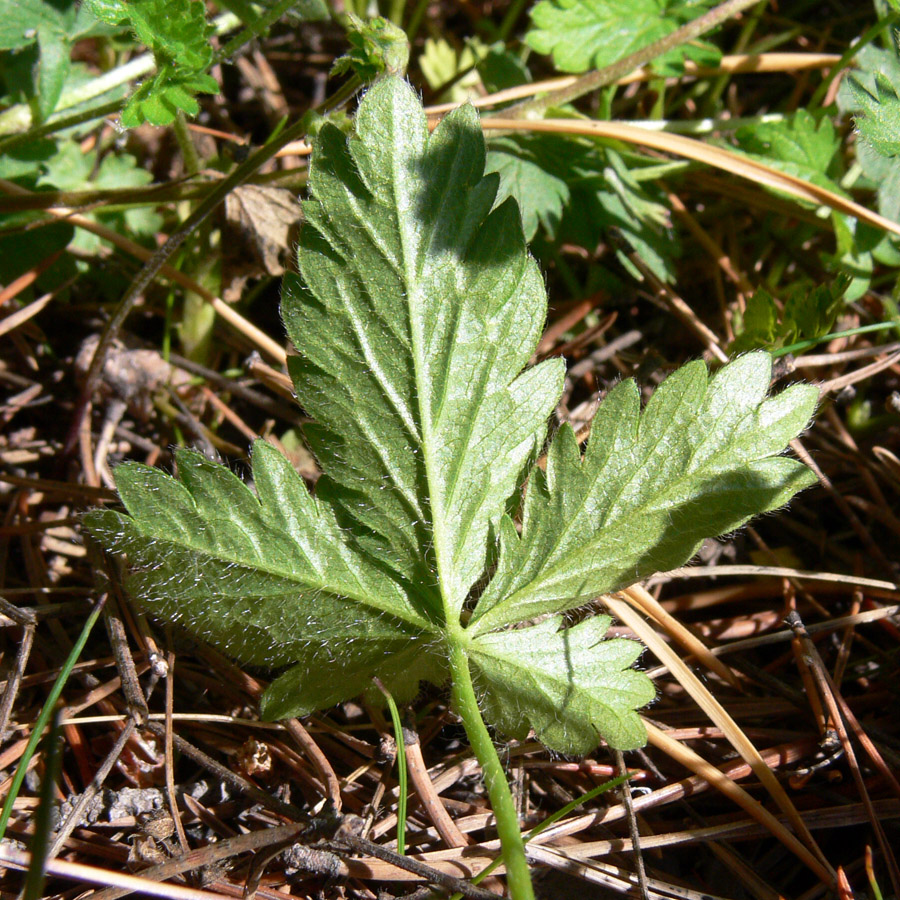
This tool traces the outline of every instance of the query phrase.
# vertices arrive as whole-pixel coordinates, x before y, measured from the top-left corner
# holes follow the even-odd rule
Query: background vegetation
[[[651,388],[679,363],[703,355],[712,363],[757,346],[779,353],[778,381],[815,380],[823,396],[816,426],[794,448],[820,478],[786,513],[707,546],[688,573],[661,575],[628,597],[655,625],[618,601],[619,632],[636,631],[651,649],[642,662],[655,676],[659,699],[646,713],[664,737],[627,760],[636,793],[590,796],[622,763],[602,750],[588,760],[555,759],[527,740],[507,748],[525,830],[559,813],[531,854],[547,897],[628,892],[654,896],[897,896],[898,739],[896,710],[898,497],[900,197],[899,10],[892,4],[633,2],[586,0],[349,3],[158,0],[8,0],[0,5],[0,374],[7,388],[0,439],[0,482],[5,500],[0,578],[5,680],[0,715],[5,870],[0,889],[30,897],[76,895],[89,883],[115,886],[129,869],[166,882],[172,898],[191,888],[234,897],[246,886],[265,896],[354,897],[429,895],[422,873],[399,869],[394,730],[377,709],[354,703],[277,727],[256,722],[257,701],[270,672],[240,670],[214,652],[136,614],[116,591],[115,564],[82,541],[80,513],[115,500],[111,469],[126,457],[171,469],[173,448],[192,445],[243,470],[250,441],[261,436],[285,450],[310,484],[318,471],[299,434],[304,418],[291,401],[277,298],[300,217],[308,144],[323,115],[345,124],[361,84],[403,67],[435,116],[468,98],[482,109],[491,167],[520,206],[526,235],[547,279],[552,307],[537,358],[565,355],[570,369],[557,418],[583,430],[605,390],[625,375]],[[425,693],[408,713],[411,796],[405,841],[429,870],[464,877],[497,853],[486,796],[445,695]],[[763,816],[743,796],[773,810],[755,746],[792,800],[794,843],[777,815]],[[328,800],[346,819],[307,825]],[[783,624],[791,611],[808,626],[811,639]],[[670,648],[685,650],[703,685]],[[710,691],[730,715],[728,722],[710,705]]]

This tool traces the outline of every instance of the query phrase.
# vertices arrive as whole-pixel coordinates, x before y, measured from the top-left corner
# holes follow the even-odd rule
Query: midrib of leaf
[[[456,630],[447,575],[449,571],[448,540],[444,530],[446,514],[432,450],[436,445],[431,410],[432,386],[424,383],[425,374],[431,371],[426,368],[424,327],[423,317],[415,311],[427,308],[427,299],[422,292],[423,270],[428,260],[428,251],[432,246],[438,218],[428,231],[427,246],[418,254],[412,254],[409,244],[417,245],[415,231],[411,235],[409,227],[400,227],[401,244],[404,254],[404,276],[407,286],[407,306],[413,355],[415,362],[416,399],[422,431],[421,445],[428,488],[437,575],[444,615],[444,624],[452,633]],[[401,155],[395,152],[393,170],[395,191],[398,184],[405,188],[406,182],[398,168],[396,161]],[[445,376],[441,388],[441,399],[438,409],[438,420],[445,404],[450,379]],[[454,310],[453,337],[457,337],[462,303]],[[395,209],[408,209],[411,203],[408,193],[403,191],[404,206],[399,206],[395,192]],[[443,202],[450,185],[455,184],[455,179],[447,177],[439,200]],[[402,226],[408,222],[401,214],[398,219]]]

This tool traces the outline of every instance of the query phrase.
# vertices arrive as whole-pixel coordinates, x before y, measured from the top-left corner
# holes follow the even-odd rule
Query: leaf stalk
[[[452,697],[453,707],[461,719],[474,754],[481,766],[500,838],[511,900],[535,900],[529,868],[514,802],[504,770],[491,737],[483,720],[476,697],[463,637],[461,632],[449,635],[449,662],[452,679]]]

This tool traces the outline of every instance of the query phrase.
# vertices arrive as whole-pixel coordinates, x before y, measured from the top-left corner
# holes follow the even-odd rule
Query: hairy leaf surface
[[[809,422],[819,394],[813,386],[797,385],[766,401],[772,362],[766,353],[753,353],[736,360],[710,379],[702,362],[689,363],[671,375],[655,393],[641,416],[639,391],[633,381],[623,381],[608,394],[593,421],[590,441],[583,460],[571,428],[563,426],[549,450],[546,475],[536,470],[528,487],[521,538],[509,517],[501,524],[502,552],[496,574],[475,610],[473,629],[480,633],[529,617],[577,606],[586,599],[628,585],[651,573],[680,565],[694,554],[703,538],[731,531],[760,511],[778,508],[814,478],[800,462],[775,456]]]
[[[106,511],[88,515],[87,527],[106,547],[128,557],[128,590],[146,610],[180,623],[245,663],[288,667],[268,688],[261,707],[269,718],[305,714],[364,692],[377,674],[399,699],[410,699],[423,679],[443,683],[450,663],[457,678],[470,665],[489,721],[518,736],[532,727],[551,748],[585,752],[603,735],[616,748],[636,747],[645,737],[635,710],[654,695],[650,680],[629,668],[641,649],[634,641],[604,641],[605,616],[565,629],[558,615],[534,625],[534,616],[567,610],[602,591],[685,560],[703,537],[735,527],[756,511],[778,507],[810,479],[800,464],[774,456],[807,423],[817,392],[800,386],[766,401],[770,362],[765,354],[748,355],[708,380],[704,364],[693,363],[669,378],[639,418],[639,391],[630,381],[616,387],[602,405],[584,460],[568,427],[552,442],[546,475],[534,468],[525,497],[521,538],[513,525],[529,469],[545,440],[548,420],[561,392],[563,369],[559,359],[528,369],[547,307],[542,279],[525,246],[514,201],[496,203],[498,177],[485,174],[485,143],[473,109],[456,110],[429,136],[423,110],[407,84],[387,76],[362,101],[350,139],[329,123],[317,135],[299,250],[299,275],[285,277],[282,314],[298,354],[288,360],[300,403],[317,423],[306,433],[324,472],[313,498],[286,458],[264,441],[253,446],[252,490],[227,469],[189,450],[176,453],[177,479],[137,463],[121,465],[115,479],[128,514]]]
[[[131,570],[128,589],[146,608],[168,620],[181,621],[193,631],[223,646],[240,661],[258,664],[280,664],[302,657],[310,643],[345,642],[349,630],[362,641],[406,640],[428,628],[427,621],[397,583],[368,558],[347,544],[330,510],[312,498],[302,480],[282,454],[263,440],[254,444],[253,477],[258,497],[227,469],[190,450],[176,453],[179,480],[146,466],[129,462],[116,469],[116,485],[130,516],[108,511],[89,516],[90,528],[110,550],[126,553]]]
[[[596,747],[599,733],[614,749],[634,749],[646,743],[646,733],[635,710],[654,699],[653,683],[644,675],[630,668],[643,648],[636,641],[621,639],[603,640],[611,619],[606,616],[595,616],[571,628],[560,630],[561,617],[552,617],[532,627],[483,635],[472,642],[470,657],[486,717],[508,734],[524,739],[532,726],[539,740],[563,753],[584,754]]]
[[[312,200],[303,204],[307,224],[301,233],[300,278],[287,278],[282,314],[298,355],[289,362],[299,400],[319,424],[307,433],[326,476],[318,493],[343,510],[344,520],[371,532],[370,548],[392,562],[398,572],[432,590],[435,611],[458,612],[472,584],[482,575],[488,560],[489,538],[546,434],[546,424],[561,391],[563,368],[558,360],[522,372],[540,336],[546,309],[545,287],[535,262],[526,253],[516,206],[508,201],[492,211],[498,183],[495,176],[484,177],[485,149],[474,109],[464,108],[448,116],[430,138],[419,102],[401,82],[392,80],[372,90],[358,113],[356,135],[348,142],[334,126],[323,127],[309,183]]]

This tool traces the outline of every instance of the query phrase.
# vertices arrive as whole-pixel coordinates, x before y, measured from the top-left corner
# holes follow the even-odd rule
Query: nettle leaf
[[[286,276],[281,313],[298,354],[288,360],[299,401],[316,422],[306,433],[323,472],[314,499],[287,460],[264,441],[254,444],[251,489],[227,469],[187,450],[177,453],[178,479],[142,465],[122,464],[115,475],[126,512],[90,513],[86,526],[103,545],[128,557],[127,589],[144,608],[168,621],[178,621],[246,664],[290,667],[267,689],[262,706],[267,717],[305,714],[364,692],[377,674],[400,699],[411,698],[423,678],[441,684],[453,670],[457,689],[473,675],[488,721],[517,736],[533,728],[551,748],[584,753],[604,737],[613,747],[636,748],[646,738],[635,710],[654,696],[650,679],[630,668],[642,648],[633,641],[603,639],[610,620],[599,616],[567,629],[558,614],[603,591],[688,558],[701,538],[735,527],[755,512],[781,505],[811,478],[801,464],[774,456],[808,422],[817,392],[797,386],[768,401],[769,356],[754,353],[724,368],[709,381],[702,363],[691,364],[667,380],[639,419],[637,387],[627,381],[604,402],[584,460],[568,427],[552,443],[546,479],[533,465],[563,385],[560,359],[526,369],[547,313],[543,280],[524,243],[518,210],[510,199],[497,204],[498,177],[485,174],[485,143],[473,108],[457,109],[429,135],[424,112],[408,84],[386,76],[363,98],[350,138],[327,122],[316,137],[299,246],[299,274]],[[521,538],[513,523],[530,468]]]
[[[679,566],[693,555],[704,538],[734,530],[758,512],[779,507],[814,480],[812,473],[798,461],[776,456],[809,422],[819,396],[815,386],[797,385],[766,401],[772,362],[766,353],[742,356],[709,379],[703,362],[691,362],[675,372],[659,387],[641,415],[639,390],[633,381],[623,381],[608,394],[594,419],[587,449],[583,459],[571,427],[562,426],[548,452],[546,476],[538,470],[532,474],[526,498],[521,537],[509,517],[501,523],[502,550],[496,574],[477,604],[469,630],[479,634],[532,617],[575,607],[591,597],[626,586],[654,572]]]
[[[602,68],[648,45],[674,31],[682,24],[699,16],[712,4],[706,0],[540,0],[530,12],[532,24],[525,37],[525,42],[538,53],[551,55],[556,69],[566,72],[583,72],[593,68]],[[685,48],[678,48],[655,61],[654,65],[661,64],[666,71],[686,53]],[[711,45],[706,45],[704,59],[717,52]]]

